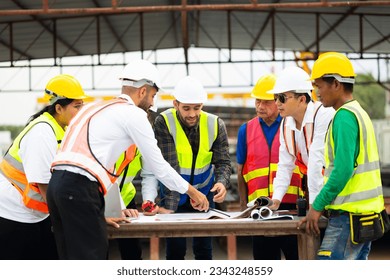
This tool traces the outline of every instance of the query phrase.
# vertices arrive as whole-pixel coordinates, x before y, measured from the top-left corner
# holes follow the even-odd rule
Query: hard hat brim
[[[266,92],[266,93],[270,95],[273,95],[282,93],[285,91],[282,91],[273,89]]]
[[[274,96],[273,95],[275,94],[268,94],[268,92],[266,92],[266,95],[258,96],[254,95],[256,94],[251,93],[251,97],[256,99],[263,100],[274,100]]]

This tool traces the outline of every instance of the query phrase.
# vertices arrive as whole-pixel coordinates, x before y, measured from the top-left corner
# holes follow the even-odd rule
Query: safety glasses
[[[295,97],[293,96],[287,96],[284,94],[275,94],[274,97],[275,103],[278,99],[278,101],[283,104],[288,101],[287,100],[287,99]]]

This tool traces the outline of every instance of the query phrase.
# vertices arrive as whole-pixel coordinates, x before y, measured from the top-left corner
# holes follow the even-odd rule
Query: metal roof
[[[277,51],[286,50],[310,52],[337,51],[348,53],[369,54],[384,54],[387,58],[390,51],[390,1],[313,1],[286,0],[251,1],[185,0],[181,1],[135,0],[49,0],[38,1],[24,0],[0,1],[0,61],[13,63],[20,60],[26,60],[97,54],[177,48],[201,47],[223,49],[241,49]]]

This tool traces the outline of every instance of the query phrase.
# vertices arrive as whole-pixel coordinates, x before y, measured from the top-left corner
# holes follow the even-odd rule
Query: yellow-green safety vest
[[[133,183],[134,178],[135,178],[142,167],[141,160],[141,155],[138,149],[137,148],[134,158],[124,170],[118,179],[118,181],[122,198],[126,206],[130,203],[135,196],[136,194],[136,189]],[[124,158],[124,152],[118,160],[117,163],[118,166],[123,162]]]
[[[57,141],[59,147],[60,143],[64,136],[64,130],[58,123],[53,116],[46,112],[41,115],[29,123],[15,139],[0,165],[0,171],[12,184],[20,193],[22,196],[23,201],[26,207],[46,213],[48,213],[48,208],[43,198],[37,185],[29,183],[27,180],[22,161],[19,155],[20,143],[23,138],[30,130],[34,126],[39,123],[47,123],[52,129]]]
[[[217,137],[218,131],[218,116],[201,111],[199,122],[199,129],[200,137],[198,153],[196,159],[194,159],[192,149],[188,139],[178,119],[176,110],[172,108],[161,113],[165,120],[169,131],[172,136],[175,143],[177,153],[178,161],[180,168],[180,173],[183,178],[197,189],[206,195],[208,194],[214,183],[214,167],[211,163],[213,154],[211,150],[213,144]],[[179,205],[184,204],[187,198],[186,194],[182,194],[180,198]]]
[[[341,210],[353,213],[381,212],[384,208],[384,204],[378,151],[373,125],[367,113],[365,112],[357,101],[352,101],[342,106],[337,110],[336,115],[339,110],[344,109],[351,111],[355,115],[358,122],[359,130],[359,153],[356,160],[356,166],[354,169],[353,175],[349,180],[342,191],[340,192],[331,204],[325,207],[325,209]],[[325,151],[324,150],[325,160],[325,167],[324,182],[326,183],[334,167],[334,147],[332,122],[326,136]]]

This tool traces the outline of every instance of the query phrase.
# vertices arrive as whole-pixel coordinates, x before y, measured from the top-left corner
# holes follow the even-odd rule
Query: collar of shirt
[[[308,103],[304,116],[302,123],[302,128],[308,123],[313,123],[314,115],[314,104],[312,101]],[[296,123],[294,118],[290,116],[287,116],[285,122],[286,122],[286,126],[290,128],[291,130],[300,131],[303,129],[299,130],[296,127]]]

